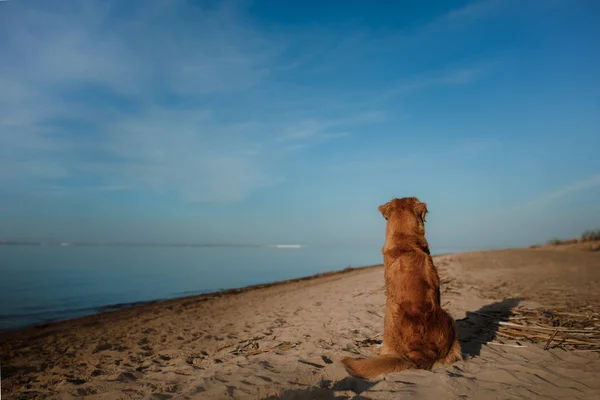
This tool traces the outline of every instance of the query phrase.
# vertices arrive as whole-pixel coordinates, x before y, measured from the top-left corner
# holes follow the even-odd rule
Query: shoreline
[[[118,313],[122,311],[157,305],[162,305],[184,301],[205,301],[225,296],[230,296],[237,295],[251,291],[289,284],[329,277],[372,268],[383,267],[383,264],[375,264],[366,266],[346,267],[343,269],[324,272],[306,276],[239,287],[206,292],[169,298],[156,299],[126,303],[111,304],[102,306],[89,308],[88,310],[97,310],[95,312],[85,315],[72,318],[56,319],[45,322],[0,330],[0,339],[6,336],[23,332],[48,328],[61,324],[72,323],[98,317],[105,314]]]

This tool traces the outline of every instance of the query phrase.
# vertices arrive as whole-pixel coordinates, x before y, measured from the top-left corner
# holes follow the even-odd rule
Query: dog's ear
[[[389,215],[390,211],[390,203],[386,203],[378,207],[378,209],[384,218],[384,219],[388,220]]]
[[[392,200],[380,206],[379,207],[378,209],[382,215],[385,219],[385,220],[389,220],[388,219],[394,206],[394,200]]]
[[[418,201],[417,200],[414,204],[414,211],[417,216],[421,221],[423,223],[425,223],[425,219],[426,215],[428,212],[426,203]]]

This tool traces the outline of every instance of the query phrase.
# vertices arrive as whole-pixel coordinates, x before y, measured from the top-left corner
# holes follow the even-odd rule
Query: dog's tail
[[[394,355],[380,355],[378,356],[366,359],[353,359],[349,357],[345,357],[341,361],[345,366],[347,372],[352,376],[364,379],[372,379],[382,374],[397,372],[408,369],[414,369],[418,368],[416,363],[405,357]]]

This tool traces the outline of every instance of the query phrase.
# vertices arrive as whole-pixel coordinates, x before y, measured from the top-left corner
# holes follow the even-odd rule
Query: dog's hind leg
[[[440,359],[435,363],[434,368],[441,367],[445,366],[464,359],[459,341],[455,340],[452,345],[452,346],[446,356]]]
[[[437,353],[435,351],[428,349],[422,349],[418,350],[412,350],[406,354],[406,358],[410,360],[415,364],[418,369],[430,370],[433,366],[436,361],[437,357]]]

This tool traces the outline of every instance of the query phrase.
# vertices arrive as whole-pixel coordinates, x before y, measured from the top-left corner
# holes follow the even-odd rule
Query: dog
[[[428,211],[426,204],[415,197],[395,198],[379,207],[379,211],[387,221],[385,243],[382,250],[384,260],[386,293],[386,310],[384,320],[384,337],[377,356],[366,359],[354,359],[347,357],[341,360],[349,374],[355,377],[370,380],[384,374],[410,369],[424,369],[429,370],[436,366],[448,365],[463,358],[453,318],[441,308],[440,299],[439,276],[431,258],[425,234],[425,217]]]

